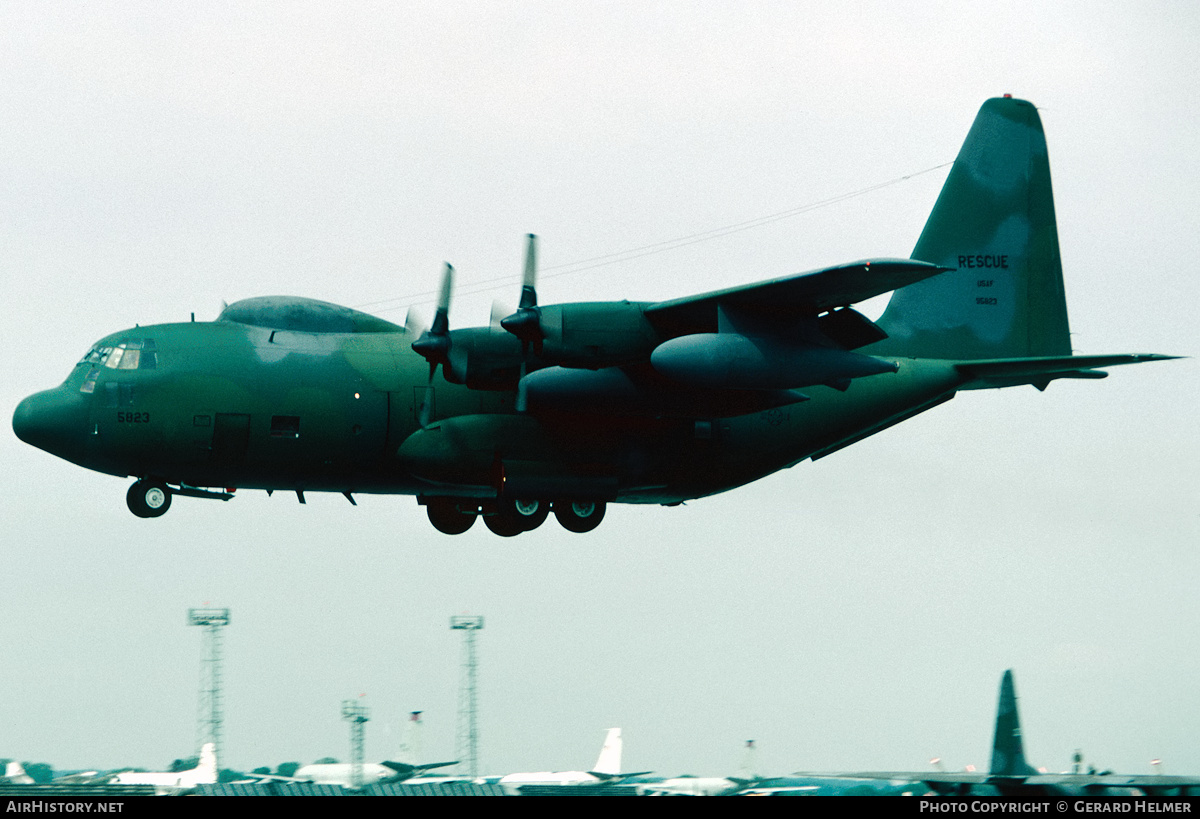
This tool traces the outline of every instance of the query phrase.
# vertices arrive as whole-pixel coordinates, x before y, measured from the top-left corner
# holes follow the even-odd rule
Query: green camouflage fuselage
[[[594,414],[548,414],[542,418],[515,412],[515,391],[474,390],[435,379],[431,425],[422,431],[417,420],[428,377],[427,363],[411,350],[412,336],[406,332],[298,333],[226,322],[150,325],[111,335],[95,345],[108,348],[130,339],[151,339],[157,351],[156,368],[124,370],[80,363],[61,387],[38,395],[48,418],[69,414],[76,423],[55,425],[52,451],[84,467],[115,475],[154,476],[169,482],[197,486],[495,497],[503,482],[510,492],[553,493],[629,502],[672,503],[725,491],[857,439],[950,396],[964,380],[950,362],[897,359],[899,371],[855,380],[845,392],[822,386],[806,388],[810,401],[733,418],[610,416],[598,405]],[[92,392],[80,390],[94,370]]]

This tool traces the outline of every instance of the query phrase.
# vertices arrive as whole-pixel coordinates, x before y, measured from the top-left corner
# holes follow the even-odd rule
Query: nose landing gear
[[[140,479],[129,488],[126,499],[128,507],[133,514],[141,518],[152,518],[162,516],[170,507],[172,492],[166,484],[152,479]]]
[[[220,491],[199,488],[182,483],[173,488],[163,481],[150,477],[143,477],[135,482],[128,491],[126,498],[128,507],[132,513],[141,518],[152,518],[161,516],[169,509],[174,495],[227,501],[232,498],[236,489]]]

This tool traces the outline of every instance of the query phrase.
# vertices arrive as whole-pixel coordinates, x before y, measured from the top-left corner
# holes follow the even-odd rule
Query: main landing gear
[[[605,515],[606,507],[605,502],[577,502],[557,501],[554,505],[554,513],[561,526],[571,532],[578,533],[590,532],[598,526]]]
[[[603,501],[577,501],[559,500],[552,502],[542,500],[504,499],[479,505],[471,501],[452,498],[430,498],[423,501],[431,524],[440,532],[453,535],[464,533],[473,525],[477,517],[481,517],[489,530],[502,537],[512,537],[537,528],[545,522],[552,510],[559,523],[570,532],[583,533],[595,529],[604,517],[606,505]]]

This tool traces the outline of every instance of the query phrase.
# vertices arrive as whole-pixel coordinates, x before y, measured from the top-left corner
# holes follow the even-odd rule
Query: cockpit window
[[[131,370],[140,370],[157,369],[157,355],[156,344],[153,339],[125,339],[114,346],[99,345],[91,349],[80,361],[79,365],[88,365],[90,369],[80,387],[80,391],[86,393],[94,393],[101,366],[108,369]]]
[[[155,369],[157,364],[157,354],[154,339],[127,339],[122,341],[114,348],[97,348],[102,351],[109,349],[102,360],[103,366],[112,369],[128,370],[147,369]]]
[[[91,349],[83,358],[80,362],[82,364],[89,364],[96,366],[102,365],[112,351],[113,347],[102,347],[98,346]]]

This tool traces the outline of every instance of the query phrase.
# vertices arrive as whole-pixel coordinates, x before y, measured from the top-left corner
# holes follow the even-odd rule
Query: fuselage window
[[[270,436],[278,438],[289,438],[293,439],[299,437],[300,416],[273,416],[271,421]]]
[[[106,406],[111,407],[118,407],[131,406],[134,400],[133,391],[133,385],[129,384],[120,384],[113,382],[109,382],[104,385],[105,387]]]

